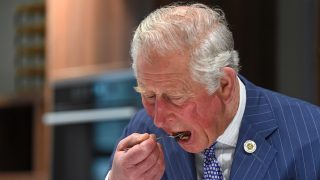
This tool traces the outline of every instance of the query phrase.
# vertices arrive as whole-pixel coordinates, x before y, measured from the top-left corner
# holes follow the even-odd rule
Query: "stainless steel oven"
[[[127,124],[130,118],[141,105],[140,97],[133,89],[136,83],[135,79],[131,70],[122,70],[97,76],[63,81],[54,84],[54,111],[46,114],[44,118],[45,123],[53,126],[53,149],[52,180],[68,180],[72,179],[83,180],[95,180],[102,179],[105,175],[108,165],[108,161],[115,144],[123,129]]]

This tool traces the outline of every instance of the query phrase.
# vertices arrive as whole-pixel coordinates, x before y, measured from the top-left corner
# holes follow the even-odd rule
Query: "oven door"
[[[96,180],[104,179],[108,166],[108,162],[116,142],[132,116],[141,105],[140,96],[132,89],[136,82],[131,72],[116,74],[109,74],[90,79],[62,82],[55,85],[54,102],[54,112],[47,113],[44,117],[44,122],[53,127],[52,162],[52,180],[68,180],[72,179],[83,180]]]

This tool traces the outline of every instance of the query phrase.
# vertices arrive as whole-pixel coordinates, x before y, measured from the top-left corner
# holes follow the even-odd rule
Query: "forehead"
[[[160,56],[156,55],[152,56],[148,56],[151,58],[145,59],[143,58],[137,59],[137,79],[139,86],[146,88],[155,87],[164,87],[168,89],[184,89],[189,87],[193,82],[191,79],[189,68],[189,60],[187,56],[179,54],[170,54],[172,55]]]
[[[189,76],[189,58],[186,54],[180,53],[171,53],[167,55],[161,55],[154,53],[146,57],[142,55],[137,57],[137,71],[138,79],[142,76],[150,74],[153,74],[161,76],[162,75],[178,75]]]

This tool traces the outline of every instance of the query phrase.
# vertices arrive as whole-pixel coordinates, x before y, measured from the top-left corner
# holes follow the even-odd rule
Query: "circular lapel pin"
[[[244,149],[246,152],[251,154],[251,153],[255,152],[256,148],[256,143],[255,142],[251,140],[246,140],[248,141],[245,141],[244,145]]]

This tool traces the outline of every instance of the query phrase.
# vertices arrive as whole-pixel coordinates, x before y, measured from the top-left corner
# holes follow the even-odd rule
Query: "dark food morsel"
[[[191,137],[191,132],[189,131],[184,131],[180,132],[176,132],[171,135],[174,136],[175,140],[178,140],[176,141],[181,140],[185,140],[189,139],[190,135]]]

